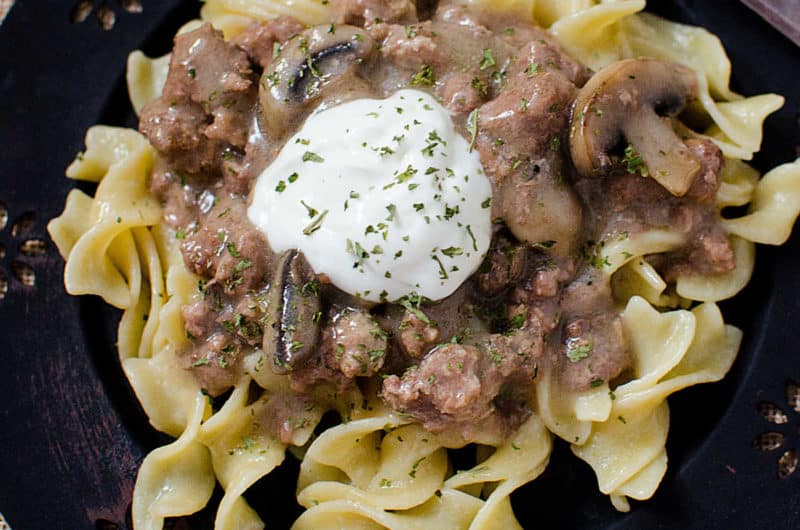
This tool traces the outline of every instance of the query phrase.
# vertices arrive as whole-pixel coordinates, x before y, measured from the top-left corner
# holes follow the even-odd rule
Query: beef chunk
[[[440,337],[440,332],[438,326],[429,320],[425,321],[415,314],[411,312],[406,312],[400,325],[399,338],[400,345],[406,354],[414,358],[418,358],[425,354],[432,346],[436,344]]]
[[[225,150],[231,147],[241,149],[245,146],[257,93],[257,84],[246,53],[234,45],[225,42],[222,33],[205,24],[196,30],[176,36],[168,77],[161,97],[145,106],[140,117],[140,129],[174,169],[193,174],[219,172]]]
[[[485,260],[475,277],[476,284],[483,294],[491,296],[497,295],[520,279],[525,270],[527,250],[523,245],[513,244],[508,238],[498,235],[493,238],[492,244]]]
[[[370,33],[381,42],[380,52],[382,56],[401,68],[416,70],[423,64],[431,65],[436,64],[446,58],[434,39],[421,27],[412,31],[407,26],[382,24],[373,28]]]
[[[332,328],[332,338],[335,349],[333,356],[339,371],[349,378],[360,376],[371,376],[378,372],[383,365],[388,346],[388,337],[375,320],[366,311],[360,310],[346,309],[335,318]]]
[[[272,63],[275,53],[275,45],[283,43],[292,36],[299,33],[305,29],[304,25],[295,18],[288,16],[281,16],[266,22],[254,22],[241,34],[234,39],[235,43],[246,52],[252,62],[265,68]]]
[[[732,271],[735,265],[733,251],[724,229],[719,225],[719,216],[715,203],[722,160],[721,153],[717,147],[707,141],[689,140],[687,144],[701,162],[701,169],[686,196],[678,198],[673,196],[653,179],[636,174],[616,175],[590,184],[585,180],[578,183],[585,201],[592,206],[596,224],[600,226],[612,226],[619,232],[625,231],[632,234],[651,229],[667,229],[685,234],[686,240],[685,246],[672,252],[648,258],[657,267],[667,280],[673,280],[680,274],[696,274],[711,275]]]
[[[169,165],[179,170],[192,174],[213,170],[219,163],[219,157],[223,146],[217,141],[207,137],[204,133],[210,122],[202,107],[184,99],[171,100],[160,98],[146,105],[142,111],[140,122],[140,130],[147,137],[154,148],[167,158]]]
[[[555,38],[542,29],[531,27],[516,29],[513,34],[503,33],[504,37],[512,42],[516,48],[522,51],[521,55],[528,64],[535,65],[539,69],[557,73],[562,75],[574,85],[581,87],[588,81],[592,73],[590,69],[567,54]]]
[[[202,217],[197,229],[188,233],[182,243],[184,259],[189,270],[199,275],[212,278],[213,282],[223,287],[226,293],[236,293],[243,294],[250,290],[261,288],[267,280],[267,272],[272,270],[269,247],[262,233],[247,221],[246,206],[242,201],[221,201]]]
[[[486,81],[470,75],[466,73],[457,73],[450,76],[443,84],[440,93],[444,106],[455,113],[467,113],[479,107],[489,95],[490,86]]]
[[[611,381],[631,365],[631,356],[626,346],[621,320],[617,315],[604,313],[585,318],[577,318],[568,322],[565,326],[565,344],[560,362],[562,382],[566,388],[573,390],[586,390],[596,385]]]
[[[180,358],[183,367],[192,371],[202,389],[212,396],[218,396],[234,385],[238,380],[241,374],[242,356],[240,352],[240,345],[231,337],[224,333],[215,333],[206,339],[200,341],[191,348],[181,353]]]
[[[255,424],[277,438],[281,443],[299,445],[303,444],[305,440],[301,440],[297,438],[300,431],[307,428],[318,421],[320,414],[319,409],[311,397],[284,391],[279,391],[270,395],[264,406],[260,408],[256,418]]]
[[[701,170],[696,176],[686,196],[696,200],[700,203],[707,205],[714,205],[720,184],[719,174],[724,160],[721,149],[715,144],[709,140],[703,139],[690,139],[685,142],[687,146],[694,155],[701,162]]]
[[[338,23],[362,26],[374,24],[378,21],[403,24],[417,22],[417,17],[415,5],[411,0],[332,0],[330,4],[332,9],[334,21]]]
[[[495,342],[485,350],[475,346],[450,343],[440,346],[429,353],[418,366],[410,368],[400,377],[393,375],[384,380],[382,397],[395,409],[412,415],[430,431],[436,433],[447,431],[459,433],[466,440],[475,439],[481,427],[490,424],[506,435],[517,428],[529,413],[524,405],[524,389],[529,388],[524,381],[533,378],[534,364],[530,357],[501,349],[507,346]]]

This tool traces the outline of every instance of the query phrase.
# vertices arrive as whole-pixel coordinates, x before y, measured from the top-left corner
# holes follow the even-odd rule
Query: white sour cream
[[[278,253],[294,248],[301,250],[316,273],[327,275],[335,286],[348,293],[372,301],[394,301],[413,292],[436,301],[453,293],[480,265],[488,250],[491,236],[491,184],[483,171],[478,155],[455,129],[447,110],[427,93],[405,89],[384,100],[361,99],[311,114],[300,131],[289,140],[273,163],[258,178],[248,212],[249,219],[265,234],[273,250]]]

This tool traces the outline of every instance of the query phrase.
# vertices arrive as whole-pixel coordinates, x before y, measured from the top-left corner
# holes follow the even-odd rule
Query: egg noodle
[[[454,471],[448,457],[448,439],[429,433],[407,416],[396,414],[378,399],[378,388],[353,389],[335,407],[343,422],[312,437],[323,412],[315,407],[294,431],[292,454],[303,456],[296,496],[305,510],[293,528],[490,529],[520,528],[511,507],[510,493],[536,478],[547,466],[554,434],[570,443],[573,453],[594,468],[599,488],[620,512],[629,510],[628,498],[649,499],[667,470],[665,446],[669,424],[668,395],[687,386],[721,379],[733,363],[743,334],[725,323],[715,302],[733,296],[747,284],[754,267],[754,243],[778,245],[786,241],[800,209],[800,161],[777,167],[762,177],[746,163],[761,146],[763,119],[782,106],[783,98],[770,94],[745,98],[729,90],[730,63],[718,39],[706,30],[670,22],[642,12],[644,0],[596,2],[591,0],[473,0],[487,9],[514,10],[553,33],[569,53],[595,70],[620,59],[645,56],[686,64],[697,71],[701,95],[690,111],[712,124],[700,132],[720,146],[726,158],[717,199],[718,208],[750,205],[746,216],[723,220],[735,252],[735,271],[712,277],[680,277],[669,286],[643,256],[671,250],[681,243],[681,236],[667,230],[653,230],[602,245],[603,272],[617,299],[625,301],[621,320],[634,357],[634,378],[611,390],[606,383],[577,394],[562,390],[553,369],[544,368],[535,387],[534,413],[502,446],[475,446],[475,467]],[[67,169],[67,177],[98,183],[94,198],[76,189],[69,193],[63,213],[48,228],[66,262],[65,285],[70,294],[94,294],[124,311],[117,340],[122,367],[153,426],[177,440],[148,454],[140,467],[133,498],[133,520],[136,530],[162,529],[165,518],[195,513],[207,504],[217,481],[225,491],[216,514],[216,530],[263,529],[263,522],[242,496],[250,486],[281,464],[288,447],[257,428],[259,417],[290,391],[286,378],[255,368],[265,354],[258,350],[245,360],[249,370],[217,412],[190,372],[180,367],[175,353],[188,345],[180,308],[199,299],[198,278],[187,271],[173,230],[162,224],[162,209],[148,191],[147,182],[156,154],[145,138],[133,130],[96,125],[87,132],[85,152]],[[308,25],[327,22],[331,16],[325,3],[313,0],[206,0],[200,15],[231,38],[252,22],[290,14]],[[128,81],[135,111],[159,95],[167,74],[169,56],[153,60],[136,51],[129,58]],[[252,377],[266,391],[254,401],[248,397]],[[199,27],[200,21],[192,21],[182,31]]]

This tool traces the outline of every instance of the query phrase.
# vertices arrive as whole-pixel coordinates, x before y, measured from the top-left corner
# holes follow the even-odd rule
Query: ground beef
[[[334,23],[367,26],[362,45],[369,50],[358,64],[341,63],[341,76],[329,71],[321,95],[287,103],[257,81],[263,69],[272,70],[276,45],[304,65],[300,41],[291,37],[306,30],[297,20],[285,17],[251,25],[230,43],[208,25],[177,37],[163,96],[142,109],[140,128],[159,153],[148,185],[162,203],[167,224],[175,228],[188,269],[201,277],[197,287],[202,299],[181,309],[190,345],[178,353],[181,363],[212,396],[221,394],[240,379],[245,370],[242,359],[261,345],[269,322],[270,285],[280,259],[247,218],[247,197],[257,176],[318,104],[330,105],[357,97],[383,97],[408,86],[434,94],[451,112],[457,128],[474,146],[493,185],[492,214],[495,221],[492,245],[479,271],[452,295],[434,302],[412,294],[397,303],[373,305],[340,292],[320,270],[319,305],[314,307],[315,345],[286,376],[290,390],[272,397],[259,420],[281,441],[292,444],[313,403],[333,406],[340,393],[353,391],[367,378],[384,377],[382,396],[388,405],[419,420],[428,430],[491,444],[514,431],[531,412],[530,400],[541,363],[554,370],[565,388],[581,391],[603,382],[620,382],[632,362],[606,277],[585,258],[603,238],[662,227],[685,234],[687,245],[673,252],[647,257],[668,280],[680,274],[713,274],[733,269],[733,255],[715,205],[723,158],[720,150],[708,140],[689,138],[685,144],[702,165],[686,197],[674,197],[652,179],[619,171],[602,178],[579,179],[567,155],[571,103],[592,72],[566,54],[547,31],[522,25],[511,16],[488,13],[469,5],[443,3],[430,19],[418,20],[417,4],[409,0],[331,0]],[[328,24],[303,34],[328,35]],[[477,117],[477,131],[471,131],[470,114]]]
[[[539,159],[551,160],[561,156],[561,139],[568,121],[570,103],[575,94],[575,87],[560,75],[542,72],[530,77],[525,72],[526,65],[518,65],[520,71],[509,80],[507,88],[496,98],[481,106],[479,117],[479,135],[476,144],[486,171],[498,185],[510,175],[516,172],[526,173],[532,177],[539,174],[534,167]]]
[[[270,253],[268,245],[262,233],[247,221],[245,210],[246,206],[242,201],[222,201],[207,212],[201,220],[183,239],[182,246],[185,261],[189,270],[199,275],[212,278],[210,283],[219,284],[226,293],[244,294],[265,284],[269,277],[273,262],[268,257]]]
[[[182,366],[191,371],[204,390],[212,396],[218,396],[237,383],[240,376],[243,357],[240,345],[226,333],[219,332],[213,334],[204,340],[197,341],[194,348],[183,351],[180,358]]]
[[[418,69],[423,64],[431,65],[440,62],[444,56],[433,37],[424,33],[425,26],[410,30],[408,26],[396,25],[383,25],[377,26],[372,32],[374,35],[381,36],[380,52],[383,57],[399,67],[414,70]]]
[[[283,444],[303,445],[306,440],[298,439],[299,432],[318,422],[320,416],[319,409],[313,397],[289,392],[282,391],[270,395],[262,407],[256,408],[258,412],[255,421],[257,425],[273,435]]]
[[[505,89],[494,99],[479,108],[477,147],[484,167],[493,182],[494,192],[492,216],[503,220],[517,238],[531,244],[551,241],[558,244],[555,250],[561,255],[571,250],[580,231],[582,219],[581,209],[570,189],[563,185],[565,170],[561,145],[568,120],[570,103],[575,93],[575,87],[560,74],[547,72],[527,72],[527,64],[517,63]]]
[[[157,99],[144,107],[141,114],[140,129],[154,147],[169,160],[170,166],[178,171],[195,174],[213,170],[219,165],[223,144],[206,136],[204,131],[209,124],[207,115],[201,107],[185,99],[175,100]]]
[[[331,0],[330,4],[333,14],[333,18],[336,23],[362,26],[375,24],[380,22],[405,24],[417,22],[417,17],[415,5],[411,0]]]
[[[388,336],[380,327],[373,317],[367,311],[347,309],[339,314],[335,319],[332,326],[332,337],[335,347],[334,356],[338,365],[337,369],[348,378],[359,376],[371,376],[377,373],[383,365],[388,349]]]
[[[208,173],[218,171],[223,161],[223,153],[230,148],[241,149],[245,146],[257,94],[257,82],[246,53],[236,46],[225,41],[221,32],[206,24],[196,30],[177,36],[166,83],[161,97],[145,106],[140,117],[140,129],[174,169],[191,174]]]
[[[678,250],[653,257],[652,262],[669,282],[681,274],[697,274],[710,275],[728,272],[735,266],[732,248],[725,232],[719,222],[719,215],[715,202],[722,160],[720,150],[708,141],[690,140],[686,143],[701,162],[701,169],[685,197],[675,197],[653,179],[636,174],[613,175],[605,179],[586,179],[577,183],[577,188],[593,212],[595,226],[602,227],[597,233],[609,232],[607,227],[614,227],[615,232],[632,234],[651,229],[665,229],[686,234],[686,245]]]
[[[715,204],[716,195],[720,185],[720,173],[724,160],[721,149],[715,144],[709,140],[703,139],[690,139],[685,142],[690,151],[701,163],[701,169],[695,178],[686,196],[695,200],[699,203],[711,206]]]
[[[470,440],[480,436],[477,431],[488,418],[502,419],[502,428],[505,435],[518,427],[528,414],[520,403],[525,398],[514,394],[529,385],[520,385],[521,380],[533,378],[533,362],[526,362],[526,357],[515,355],[501,355],[494,351],[484,351],[473,345],[447,344],[435,349],[423,359],[419,366],[411,368],[400,377],[393,375],[386,378],[383,384],[383,397],[392,408],[410,414],[432,432],[437,433],[445,431],[459,433],[463,438]],[[509,414],[496,417],[501,403]]]
[[[326,328],[322,333],[317,352],[300,367],[293,370],[288,376],[291,390],[303,394],[316,394],[328,392],[336,393],[343,392],[353,387],[355,383],[354,379],[345,375],[341,370],[336,358],[336,349],[331,328]]]
[[[515,244],[506,236],[498,235],[493,238],[492,243],[486,258],[475,277],[476,285],[484,295],[494,296],[502,292],[520,279],[525,271],[527,252],[527,248],[523,245]]]
[[[489,86],[487,82],[465,73],[456,73],[448,78],[442,85],[440,92],[442,101],[445,107],[455,113],[468,113],[479,107],[489,95]]]
[[[557,41],[549,34],[537,28],[519,28],[511,34],[504,32],[505,38],[512,42],[514,47],[522,50],[521,57],[528,65],[536,65],[536,69],[540,69],[562,75],[573,84],[581,88],[592,75],[591,70],[568,55]]]
[[[273,62],[276,52],[276,45],[280,46],[285,41],[304,30],[305,26],[295,18],[287,16],[281,16],[266,22],[254,22],[235,38],[234,42],[245,51],[252,62],[263,69]]]
[[[319,345],[314,355],[301,366],[290,373],[289,378],[292,390],[302,393],[314,392],[316,387],[330,388],[335,392],[340,392],[353,387],[356,377],[369,377],[375,375],[384,365],[390,350],[388,333],[383,330],[373,316],[367,310],[351,307],[339,308],[333,307],[329,312],[329,318],[321,333]]]
[[[615,315],[606,313],[584,318],[575,318],[564,325],[564,345],[559,362],[561,369],[561,379],[567,389],[582,391],[615,379],[632,361],[630,353],[626,349],[621,319]]]
[[[705,227],[697,233],[687,246],[677,251],[661,255],[652,260],[652,264],[660,270],[667,281],[675,281],[680,275],[700,275],[707,276],[729,272],[735,268],[735,255],[726,231],[721,227],[715,224]]]
[[[183,305],[181,313],[187,335],[193,337],[204,337],[209,335],[216,324],[217,320],[217,312],[213,305],[212,297],[209,296],[191,304]]]
[[[563,387],[573,390],[586,390],[603,382],[610,382],[631,365],[633,359],[627,347],[620,317],[613,307],[610,287],[602,278],[598,271],[592,270],[570,283],[562,292],[559,305],[562,312],[563,327],[561,340],[551,350],[552,361],[558,370]]]
[[[409,356],[413,358],[419,358],[429,351],[429,349],[437,343],[440,337],[440,332],[438,326],[433,323],[430,319],[424,320],[412,312],[406,312],[400,325],[399,342],[404,352]]]

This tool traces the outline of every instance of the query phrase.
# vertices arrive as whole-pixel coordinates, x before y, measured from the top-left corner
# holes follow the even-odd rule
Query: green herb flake
[[[303,200],[299,202],[303,205],[307,212],[309,218],[313,218],[318,215],[318,210],[310,206]]]
[[[386,221],[390,222],[394,220],[397,214],[397,208],[395,204],[390,204],[386,206],[387,211],[389,212],[389,216],[387,216]]]
[[[320,163],[324,162],[324,158],[315,153],[310,151],[306,151],[302,157],[302,162],[309,162]]]
[[[498,365],[498,366],[502,364],[504,358],[502,354],[496,350],[492,349],[488,350],[488,355],[493,364]]]
[[[566,354],[569,360],[574,363],[586,358],[591,354],[593,347],[592,343],[577,343],[573,341],[567,344]]]
[[[489,48],[483,48],[483,56],[480,62],[479,67],[481,71],[482,71],[495,66],[497,64],[493,56],[492,50]]]
[[[239,273],[251,267],[252,266],[252,262],[250,260],[244,259],[240,261],[234,266],[234,273]]]
[[[304,228],[303,233],[304,235],[309,236],[321,228],[322,223],[330,210],[326,209],[317,217],[306,227]]]
[[[192,366],[193,368],[197,368],[197,367],[209,365],[212,362],[207,358],[209,357],[202,357],[193,363]],[[187,336],[191,335],[190,334],[187,330]],[[193,337],[188,337],[191,338]]]
[[[475,236],[471,228],[471,225],[466,225],[466,230],[472,241],[473,246],[473,250],[476,251],[478,250],[477,243]]]
[[[629,144],[624,151],[624,157],[621,159],[628,173],[634,174],[638,172],[642,177],[648,177],[650,174],[645,162],[641,155],[636,152],[633,146]]]
[[[487,83],[483,80],[477,77],[471,81],[471,86],[479,95],[482,99],[486,99],[489,95],[489,87]]]
[[[425,299],[424,297],[415,293],[412,293],[402,298],[398,302],[405,310],[418,318],[418,319],[427,324],[432,324],[432,322],[429,318],[420,308]]]
[[[463,255],[463,250],[459,247],[454,247],[452,246],[445,249],[442,249],[441,252],[446,256],[453,258],[453,257]]]
[[[426,459],[426,457],[422,457],[413,463],[411,471],[408,473],[409,477],[414,478],[416,477],[416,473],[420,464]]]
[[[413,75],[411,81],[411,87],[429,86],[433,86],[436,80],[435,75],[431,66],[427,65],[423,65],[418,72]]]
[[[431,255],[431,259],[436,262],[439,268],[439,279],[444,280],[450,279],[446,269],[443,264],[440,258],[436,255]]]
[[[236,247],[233,243],[227,243],[226,248],[231,256],[235,258],[241,258],[241,255]]]
[[[527,317],[523,314],[518,314],[509,320],[509,329],[521,329],[524,325]]]

